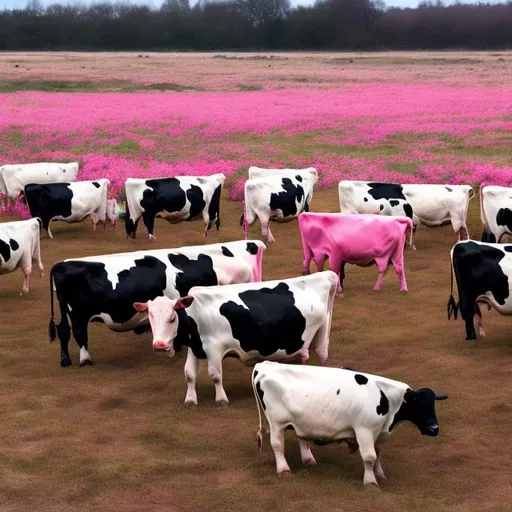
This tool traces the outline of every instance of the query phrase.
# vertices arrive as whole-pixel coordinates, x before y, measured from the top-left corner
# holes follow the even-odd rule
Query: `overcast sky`
[[[0,11],[4,8],[12,9],[13,8],[24,8],[28,0],[0,0]],[[384,0],[387,6],[410,7],[416,7],[420,0]],[[138,3],[155,6],[157,7],[161,4],[162,0],[131,0],[131,3],[137,4]],[[312,5],[315,0],[291,0],[291,4],[294,6],[301,5]],[[42,0],[43,5],[47,5],[53,3],[63,3],[61,4],[73,3],[73,0]],[[499,0],[485,0],[486,2],[493,3],[499,3]],[[477,3],[479,0],[465,0],[466,2]],[[90,3],[88,0],[84,3]],[[449,0],[444,3],[450,3]]]

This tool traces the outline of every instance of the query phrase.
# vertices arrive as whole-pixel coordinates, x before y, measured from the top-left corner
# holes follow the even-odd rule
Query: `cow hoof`
[[[61,360],[61,367],[63,367],[64,368],[72,365],[72,362],[70,358],[68,357],[63,357]]]
[[[91,359],[87,359],[83,361],[80,361],[80,367],[87,366],[92,366],[94,364],[92,360]]]
[[[227,399],[224,399],[216,401],[216,405],[221,406],[227,406],[229,403]]]
[[[365,489],[369,490],[372,492],[380,492],[381,490],[377,482],[371,482],[365,484]]]
[[[188,407],[198,406],[197,398],[196,400],[192,399],[187,399],[184,401],[184,405]]]
[[[307,459],[302,461],[303,466],[308,467],[316,467],[317,465],[316,460],[313,458],[309,458]]]
[[[286,478],[292,476],[292,473],[290,469],[287,469],[280,471],[278,474],[279,477],[284,477]]]

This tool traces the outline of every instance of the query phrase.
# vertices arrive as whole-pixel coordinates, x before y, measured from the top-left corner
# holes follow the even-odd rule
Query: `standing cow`
[[[389,264],[392,263],[395,270],[400,280],[400,291],[407,291],[407,286],[405,274],[404,253],[406,238],[406,230],[410,228],[412,246],[413,221],[406,217],[389,217],[372,214],[349,215],[334,213],[304,213],[300,214],[298,222],[302,241],[304,259],[303,266],[304,274],[309,274],[311,260],[315,260],[318,270],[322,270],[324,264],[327,259],[331,270],[335,271],[340,278],[340,291],[342,290],[346,263],[365,267],[375,262],[379,272],[379,276],[372,290],[379,291]]]
[[[37,262],[39,269],[40,278],[44,276],[44,269],[40,253],[40,221],[34,218],[28,220],[0,223],[0,274],[10,273],[21,266],[24,277],[24,283],[20,294],[29,292],[29,288],[33,262]]]
[[[245,238],[248,236],[248,227],[258,219],[260,220],[262,234],[268,243],[275,241],[269,226],[269,221],[286,222],[298,217],[304,211],[309,212],[309,206],[313,196],[313,191],[316,180],[313,176],[308,177],[299,175],[293,176],[267,176],[259,178],[249,179],[245,182],[244,203],[244,213],[240,220],[240,224],[244,223]]]
[[[240,284],[221,287],[193,287],[188,295],[177,300],[159,296],[155,300],[134,304],[136,311],[148,311],[153,334],[153,346],[155,350],[163,350],[174,356],[173,342],[189,347],[185,370],[187,386],[185,404],[197,404],[196,381],[200,359],[207,359],[209,375],[215,384],[216,395],[215,399],[218,404],[228,404],[228,399],[222,384],[222,360],[226,357],[235,357],[248,366],[263,360],[305,363],[309,358],[309,349],[313,350],[323,365],[327,359],[333,305],[338,283],[337,277],[331,270],[308,276],[279,280]]]
[[[480,204],[481,218],[483,226],[482,241],[491,243],[500,242],[502,237],[506,235],[512,236],[512,188],[500,186],[492,186],[482,183],[480,187]]]
[[[76,181],[78,172],[79,162],[63,163],[53,163],[41,162],[35,163],[0,166],[0,195],[4,194],[13,199],[17,199],[24,189],[26,185],[35,183],[42,184],[64,182],[72,182]]]
[[[201,214],[205,224],[205,239],[214,222],[218,231],[220,226],[220,201],[222,189],[225,179],[225,175],[220,173],[209,176],[182,176],[166,178],[148,179],[139,179],[131,178],[127,179],[125,184],[127,208],[125,222],[126,232],[129,237],[135,238],[139,219],[142,217],[144,224],[148,230],[150,240],[154,240],[154,221],[157,216],[163,218],[171,223],[175,223],[193,219]]]
[[[512,315],[512,245],[479,242],[470,240],[460,242],[454,245],[451,251],[451,263],[452,267],[451,280],[451,294],[447,305],[448,319],[453,315],[456,320],[459,307],[466,327],[466,340],[473,340],[477,338],[474,326],[474,316],[477,316],[480,337],[485,335],[482,315],[479,304],[486,304],[490,310],[491,306],[502,315]],[[460,302],[456,304],[453,295],[453,274],[455,274]]]
[[[277,364],[272,362],[264,362],[255,365],[252,375],[253,388],[259,415],[258,447],[261,451],[264,433],[270,432],[270,441],[276,460],[277,473],[290,473],[290,468],[285,457],[285,443],[284,430],[293,429],[299,440],[302,463],[306,466],[317,466],[310,448],[310,442],[321,446],[334,442],[347,442],[352,453],[359,449],[364,465],[364,484],[378,486],[377,479],[386,480],[380,461],[380,444],[388,438],[393,430],[400,422],[409,421],[415,425],[423,435],[435,437],[440,433],[435,408],[435,401],[449,398],[444,394],[437,394],[427,387],[414,391],[405,383],[374,375],[346,369],[309,366],[293,366]]]
[[[262,278],[262,255],[265,245],[260,241],[238,241],[218,244],[126,253],[70,259],[55,264],[50,272],[51,318],[48,331],[52,342],[58,334],[61,346],[61,366],[65,367],[71,365],[68,348],[71,333],[68,318],[71,322],[73,335],[80,349],[80,365],[91,364],[91,358],[88,349],[88,322],[102,322],[112,331],[121,332],[133,330],[137,335],[149,329],[147,313],[134,311],[133,303],[151,300],[164,295],[173,299],[186,295],[192,286],[201,285],[210,286],[253,281]],[[62,320],[56,328],[54,320],[54,295],[52,289],[54,283]]]
[[[90,216],[93,223],[93,231],[95,231],[99,221],[105,224],[107,217],[115,227],[118,213],[118,208],[116,200],[107,200],[108,188],[111,182],[107,179],[101,179],[94,181],[81,181],[72,183],[34,184],[26,185],[24,194],[32,217],[39,217],[42,221],[43,228],[47,231],[49,237],[53,238],[50,228],[51,221],[59,220],[69,223],[82,221],[85,217]]]
[[[466,185],[410,184],[398,184],[357,181],[340,181],[339,186],[339,196],[341,213],[370,213],[388,215],[407,216],[413,220],[414,226],[423,225],[430,227],[440,226],[451,223],[458,240],[462,238],[469,238],[466,222],[469,201],[474,195],[473,187]]]

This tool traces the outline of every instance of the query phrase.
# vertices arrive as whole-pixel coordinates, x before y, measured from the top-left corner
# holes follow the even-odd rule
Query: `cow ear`
[[[435,399],[436,400],[444,400],[448,398],[448,395],[446,394],[437,394],[436,392]]]
[[[410,402],[415,400],[417,397],[418,393],[409,388],[405,393],[404,397],[404,401],[406,402]]]
[[[174,306],[175,311],[176,310],[180,309],[187,308],[193,303],[194,299],[195,298],[187,294],[187,296],[179,298],[176,302]]]
[[[140,312],[146,311],[148,309],[148,305],[147,303],[135,302],[133,305],[134,309]]]

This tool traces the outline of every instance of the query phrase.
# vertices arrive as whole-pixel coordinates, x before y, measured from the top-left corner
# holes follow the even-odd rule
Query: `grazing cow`
[[[402,421],[411,421],[423,435],[435,437],[440,433],[435,408],[435,401],[449,398],[444,394],[437,394],[427,387],[414,391],[405,383],[374,375],[346,369],[311,366],[295,366],[283,365],[272,362],[264,362],[255,365],[252,375],[252,383],[259,415],[258,447],[261,451],[264,433],[270,432],[270,442],[274,452],[278,474],[291,472],[285,457],[285,444],[284,430],[293,429],[299,440],[302,463],[306,466],[315,466],[316,462],[310,448],[310,442],[321,446],[334,442],[346,442],[352,454],[359,449],[364,465],[364,484],[378,486],[377,479],[386,480],[380,461],[380,444],[388,438],[394,428]],[[268,430],[264,420],[268,421]]]
[[[138,334],[149,330],[147,313],[134,311],[133,302],[147,301],[163,295],[175,299],[187,294],[192,286],[199,285],[221,285],[262,280],[262,255],[265,245],[260,241],[238,241],[219,244],[144,251],[71,259],[56,263],[50,272],[50,284],[54,283],[62,320],[56,328],[54,320],[54,299],[51,287],[51,319],[49,325],[50,341],[54,340],[58,334],[61,346],[61,367],[72,365],[67,348],[71,335],[68,318],[71,322],[73,335],[80,349],[80,365],[91,364],[91,358],[88,349],[88,322],[102,322],[113,331],[120,332],[131,330]]]
[[[310,274],[310,260],[314,260],[319,271],[323,269],[324,261],[328,259],[330,268],[337,273],[340,279],[340,291],[342,290],[346,263],[365,267],[375,262],[379,272],[379,276],[372,290],[379,291],[390,261],[400,279],[400,291],[407,291],[407,286],[405,274],[404,253],[407,227],[411,229],[411,244],[412,246],[413,221],[408,217],[388,217],[371,214],[350,215],[334,213],[304,213],[300,215],[298,220],[304,255],[303,269],[305,274]]]
[[[39,217],[42,221],[43,228],[47,231],[49,237],[53,238],[50,228],[50,221],[59,220],[69,223],[80,222],[87,216],[91,217],[93,224],[93,231],[96,231],[97,223],[101,222],[105,223],[107,216],[114,227],[116,222],[118,208],[116,200],[107,200],[108,187],[111,182],[107,179],[101,179],[94,181],[81,181],[72,183],[30,184],[26,185],[24,194],[32,217]]]
[[[40,278],[44,276],[44,269],[40,253],[40,221],[34,218],[28,220],[0,223],[0,274],[10,273],[21,266],[24,277],[24,283],[20,294],[29,292],[30,279],[32,270],[32,262],[38,262]]]
[[[300,169],[288,169],[290,168],[282,169],[262,168],[254,166],[250,166],[248,170],[248,179],[261,178],[270,176],[293,177],[299,175],[305,178],[312,178],[316,184],[318,180],[318,172],[316,168],[312,167]]]
[[[451,250],[451,294],[447,305],[448,319],[453,315],[456,320],[459,308],[466,327],[466,340],[473,340],[477,338],[474,326],[474,316],[477,316],[480,336],[485,336],[482,314],[478,304],[486,304],[490,310],[491,306],[503,315],[512,315],[512,245],[492,243],[487,243],[470,240],[456,243]],[[453,274],[455,274],[458,289],[459,303],[455,303],[453,296]]]
[[[480,204],[481,218],[483,225],[482,241],[492,243],[500,242],[502,237],[506,235],[512,236],[512,188],[499,186],[490,186],[482,183],[480,187]]]
[[[386,215],[406,216],[412,219],[415,227],[419,225],[425,225],[429,227],[441,226],[451,222],[458,240],[469,237],[466,221],[469,200],[475,195],[472,187],[468,185],[405,184],[378,183],[359,181],[340,181],[339,186],[339,196],[341,213],[372,213]]]
[[[314,186],[316,182],[315,178],[298,175],[294,176],[267,176],[260,178],[248,179],[245,184],[244,203],[244,213],[239,221],[241,226],[245,216],[244,229],[246,239],[248,235],[248,226],[253,224],[259,218],[261,226],[261,231],[267,242],[275,242],[274,238],[270,230],[269,221],[286,222],[295,218],[304,211],[308,212],[310,203],[312,199]]]
[[[334,272],[326,271],[309,276],[220,287],[193,287],[187,296],[174,301],[164,296],[151,301],[133,304],[138,311],[148,311],[153,334],[153,346],[155,350],[163,350],[174,356],[173,343],[189,347],[185,370],[187,386],[185,404],[197,404],[196,381],[200,359],[207,359],[209,376],[214,381],[217,404],[228,404],[228,399],[222,384],[222,360],[227,357],[238,357],[244,365],[250,366],[261,360],[285,361],[303,363],[309,359],[309,348],[315,351],[322,365],[327,358],[333,306],[338,280]]]
[[[42,184],[64,182],[72,182],[76,181],[79,166],[79,162],[65,163],[52,163],[42,162],[40,163],[34,163],[14,165],[8,165],[0,166],[0,195],[4,194],[13,199],[17,199],[24,189],[27,184]]]
[[[185,176],[151,179],[139,179],[131,178],[127,179],[125,184],[127,205],[125,222],[126,232],[129,237],[135,238],[139,219],[142,217],[144,224],[148,230],[150,240],[154,240],[154,222],[156,216],[163,218],[171,223],[175,223],[187,220],[192,220],[201,214],[205,224],[205,239],[214,222],[218,231],[220,226],[220,198],[225,175],[220,173],[209,176]]]

